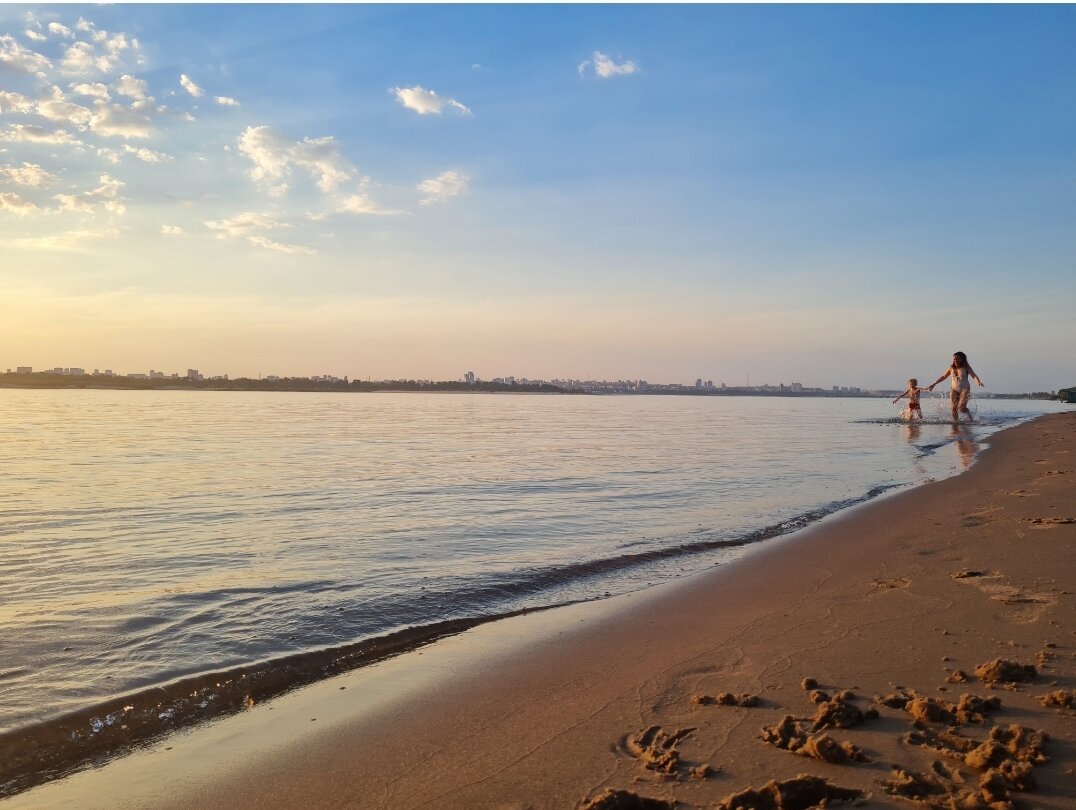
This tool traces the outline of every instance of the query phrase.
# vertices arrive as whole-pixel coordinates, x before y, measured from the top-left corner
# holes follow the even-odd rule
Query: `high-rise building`
[[[467,371],[464,376],[464,382],[472,386],[475,382],[475,375],[473,371]]]

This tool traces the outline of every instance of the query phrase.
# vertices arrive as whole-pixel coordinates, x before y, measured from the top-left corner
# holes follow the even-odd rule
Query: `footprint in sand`
[[[1037,518],[1028,519],[1031,528],[1036,529],[1053,529],[1060,525],[1076,524],[1076,518],[1068,517],[1039,517]]]
[[[1034,592],[1009,584],[998,574],[989,574],[968,571],[968,573],[960,572],[953,576],[954,580],[975,587],[983,593],[993,602],[999,603],[1005,607],[1004,619],[1021,624],[1032,623],[1041,620],[1043,614],[1057,603],[1056,597],[1050,593]]]
[[[965,527],[975,527],[983,525],[990,522],[993,519],[984,515],[968,515],[961,520],[961,524]]]
[[[911,580],[905,577],[898,577],[887,579],[874,579],[872,584],[876,590],[884,590],[906,588],[911,585]]]
[[[1021,489],[1009,492],[1008,494],[1019,497],[1036,497],[1035,493],[1032,493],[1027,490]]]
[[[1040,478],[1045,477],[1049,477],[1067,474],[1071,471],[1065,470],[1050,470],[1043,473]]]

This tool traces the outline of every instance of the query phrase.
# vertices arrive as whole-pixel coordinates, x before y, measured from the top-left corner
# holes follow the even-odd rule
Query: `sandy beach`
[[[617,808],[808,807],[845,800],[873,806],[904,805],[909,798],[932,807],[1076,807],[1076,601],[1076,413],[1064,411],[997,433],[968,472],[841,513],[795,535],[769,542],[742,560],[649,592],[494,622],[374,666],[315,684],[243,713],[168,739],[144,751],[0,802],[4,807],[273,808]]]

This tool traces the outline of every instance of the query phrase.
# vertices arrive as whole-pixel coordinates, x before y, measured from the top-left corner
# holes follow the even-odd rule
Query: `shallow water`
[[[911,425],[896,420],[889,400],[714,397],[612,397],[442,394],[340,394],[1,390],[0,400],[0,639],[0,732],[21,727],[116,696],[181,677],[373,637],[413,625],[604,595],[687,574],[743,553],[742,543],[764,539],[889,488],[951,474],[970,464],[983,438],[1003,424],[1057,408],[1056,403],[977,401],[977,424],[954,430],[947,420]]]

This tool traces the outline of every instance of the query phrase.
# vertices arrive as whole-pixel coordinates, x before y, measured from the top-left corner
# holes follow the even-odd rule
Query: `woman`
[[[944,374],[928,387],[927,391],[933,391],[934,387],[947,378],[951,378],[951,388],[950,397],[952,417],[954,422],[958,421],[958,412],[966,414],[969,420],[973,418],[967,407],[971,392],[970,378],[974,380],[981,388],[984,384],[969,364],[965,353],[959,351],[954,353],[952,362]]]

